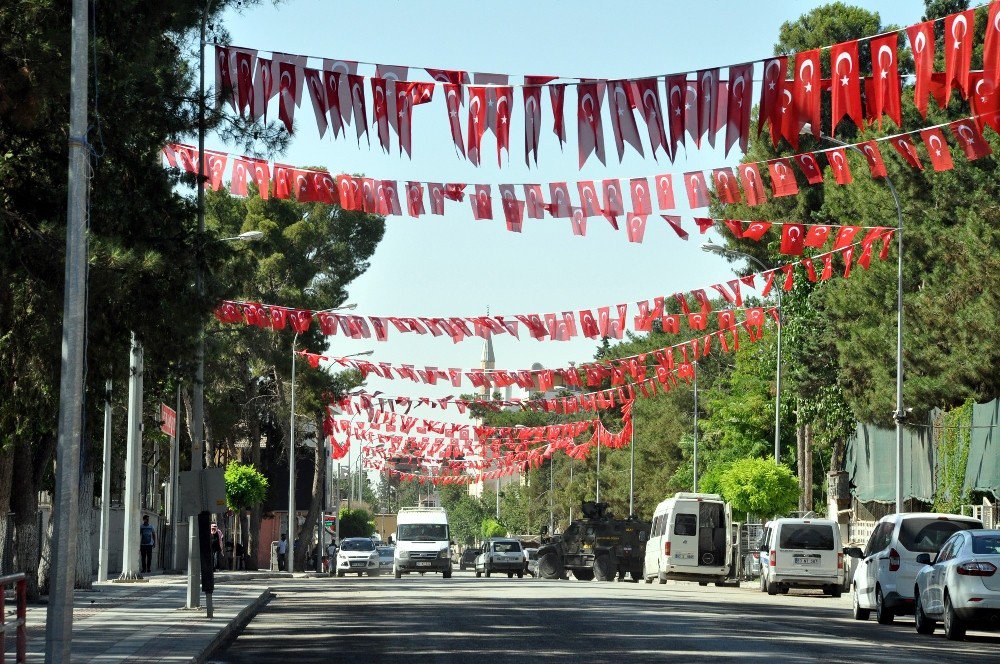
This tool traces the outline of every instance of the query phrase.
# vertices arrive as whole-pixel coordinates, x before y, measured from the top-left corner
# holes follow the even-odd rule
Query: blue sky
[[[779,26],[822,2],[620,2],[580,0],[569,2],[336,2],[313,0],[293,0],[224,16],[233,44],[263,50],[392,64],[513,74],[558,74],[571,77],[624,78],[734,64],[771,55]],[[350,287],[350,299],[362,314],[452,316],[503,314],[559,312],[629,302],[631,317],[635,301],[716,283],[733,275],[725,262],[698,249],[707,236],[697,236],[688,218],[691,240],[683,243],[656,214],[649,219],[643,244],[631,244],[602,219],[591,218],[586,238],[573,237],[567,220],[526,220],[523,234],[507,233],[499,204],[493,221],[473,221],[468,203],[450,203],[446,216],[389,217],[385,238],[372,259],[370,270]],[[360,172],[383,179],[487,183],[568,181],[573,192],[576,180],[678,173],[737,162],[737,149],[726,158],[719,149],[682,153],[675,163],[642,159],[627,146],[624,163],[618,163],[610,130],[605,121],[608,166],[592,158],[578,170],[574,93],[567,94],[565,115],[570,140],[562,153],[551,131],[551,113],[545,100],[538,168],[524,167],[520,92],[516,92],[510,161],[497,168],[494,138],[485,137],[483,166],[476,168],[457,158],[451,143],[442,95],[413,111],[413,160],[363,144],[359,150],[355,139],[319,139],[308,94],[296,116],[296,133],[282,163],[325,166],[333,172]],[[392,332],[386,344],[333,337],[329,356],[375,349],[374,360],[423,366],[478,368],[483,341],[475,337],[456,344],[445,338]],[[525,369],[536,361],[553,368],[593,358],[594,341],[540,342],[501,335],[494,339],[498,369]],[[905,26],[920,21],[922,1],[864,2],[886,22]],[[368,388],[394,394],[438,396],[459,392],[450,386],[427,387],[407,381],[370,379]],[[208,137],[209,149],[228,149],[217,137]],[[683,191],[675,180],[678,205],[684,205]],[[358,73],[371,76],[374,68],[362,66]],[[425,408],[421,413],[451,420]],[[411,70],[413,80],[429,79]],[[274,101],[268,114],[277,117]]]

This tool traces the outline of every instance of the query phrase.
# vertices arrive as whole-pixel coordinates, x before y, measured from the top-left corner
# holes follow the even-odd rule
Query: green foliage
[[[264,501],[267,493],[268,485],[268,479],[253,466],[232,461],[227,466],[224,474],[228,506],[232,509],[247,509]]]
[[[960,407],[940,415],[935,433],[938,442],[937,449],[937,484],[933,511],[948,513],[959,513],[962,505],[970,502],[970,493],[965,489],[965,484],[972,433],[971,425],[974,402],[970,400]]]
[[[454,540],[464,545],[472,545],[481,534],[483,521],[490,512],[482,500],[469,495],[466,487],[450,485],[446,485],[439,487],[441,503],[448,515],[449,526]]]
[[[507,529],[499,522],[493,518],[487,518],[482,521],[481,528],[481,535],[484,540],[492,537],[498,537],[506,535]]]
[[[366,510],[360,509],[345,509],[340,510],[340,524],[339,529],[341,539],[352,537],[370,537],[375,531],[375,524],[370,515]]]
[[[784,516],[797,506],[799,491],[798,480],[787,466],[775,463],[773,459],[765,459],[749,457],[732,462],[720,476],[718,485],[724,498],[731,504],[734,511],[763,516]]]

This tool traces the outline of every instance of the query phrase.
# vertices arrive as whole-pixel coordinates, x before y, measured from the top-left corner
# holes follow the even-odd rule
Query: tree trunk
[[[804,451],[805,443],[805,426],[798,418],[797,413],[796,434],[796,441],[797,447],[796,460],[798,479],[800,488],[798,505],[798,509],[801,513],[806,510],[805,503],[805,455]]]
[[[805,510],[811,510],[814,508],[813,491],[814,486],[813,477],[813,430],[811,424],[806,424],[805,429],[804,443],[805,459],[804,467],[805,475]]]
[[[51,577],[52,538],[54,525],[56,518],[56,504],[53,500],[48,522],[42,542],[41,553],[38,566],[38,585],[40,594],[48,596]]]
[[[78,510],[79,518],[78,540],[76,562],[75,589],[92,589],[93,575],[93,556],[92,537],[94,526],[93,496],[94,492],[94,471],[92,455],[85,454],[84,465],[80,481]]]
[[[27,584],[28,601],[36,601],[40,598],[38,578],[39,557],[40,553],[38,523],[38,497],[36,477],[36,469],[34,465],[35,456],[31,447],[27,445],[15,445],[13,464],[14,476],[18,478],[18,487],[11,495],[11,508],[14,513],[15,533],[15,553],[16,557],[15,570],[26,574]]]
[[[14,548],[13,528],[14,524],[13,518],[9,518],[11,510],[11,494],[13,482],[13,452],[0,452],[0,575],[10,574],[13,570]]]
[[[259,543],[262,518],[262,507],[259,503],[252,506],[248,519],[247,535],[244,539],[245,543],[245,551],[246,569],[251,570],[256,570],[260,568],[259,551]],[[254,407],[248,410],[248,434],[251,456],[250,461],[254,468],[263,473],[260,444],[261,437],[260,418],[255,401]],[[258,397],[257,380],[250,380],[251,387],[249,391],[250,399]]]
[[[307,556],[312,554],[313,531],[315,531],[322,502],[322,492],[325,480],[325,461],[322,443],[317,439],[314,454],[314,472],[309,510],[295,546],[295,568],[304,570]],[[317,423],[317,431],[322,432],[322,422],[320,419]]]

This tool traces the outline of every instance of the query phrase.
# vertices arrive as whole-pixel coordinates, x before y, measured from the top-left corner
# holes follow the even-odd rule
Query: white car
[[[915,584],[915,627],[920,634],[932,634],[938,621],[943,622],[945,634],[951,640],[963,640],[967,627],[1000,630],[1000,530],[968,530],[954,533],[942,547],[936,558],[927,553],[918,554],[917,561],[925,566],[917,573]]]
[[[767,523],[762,534],[760,548],[760,590],[771,595],[787,592],[789,588],[819,588],[832,597],[840,597],[843,585],[844,565],[844,553],[841,543],[839,524],[833,520],[819,519],[781,518]]]
[[[946,541],[957,531],[982,529],[982,521],[961,515],[930,513],[905,513],[888,515],[879,520],[857,565],[852,582],[853,612],[855,620],[867,620],[873,609],[880,624],[891,624],[895,616],[912,614],[914,609],[913,590],[917,574],[924,566],[916,560],[920,553],[936,555]]]
[[[379,555],[374,543],[370,538],[348,538],[343,540],[337,554],[336,563],[337,576],[342,577],[347,573],[357,573],[359,577],[366,573],[370,576],[378,576],[380,572]]]
[[[509,579],[516,574],[518,578],[523,578],[527,566],[525,554],[519,541],[515,539],[503,538],[491,538],[484,543],[482,551],[475,561],[475,569],[476,577],[481,577],[484,573],[487,578],[494,573],[507,573]]]

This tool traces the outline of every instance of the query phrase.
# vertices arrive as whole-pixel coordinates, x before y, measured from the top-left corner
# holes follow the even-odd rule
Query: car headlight
[[[376,553],[372,553],[369,557],[369,561],[373,562],[377,562],[378,560],[378,554]]]
[[[408,559],[410,556],[409,551],[405,550],[401,550],[403,551],[397,551],[396,555],[397,555],[398,558],[403,559]]]
[[[439,558],[448,558],[450,555],[450,549],[448,548],[444,548],[440,550],[439,554]]]

